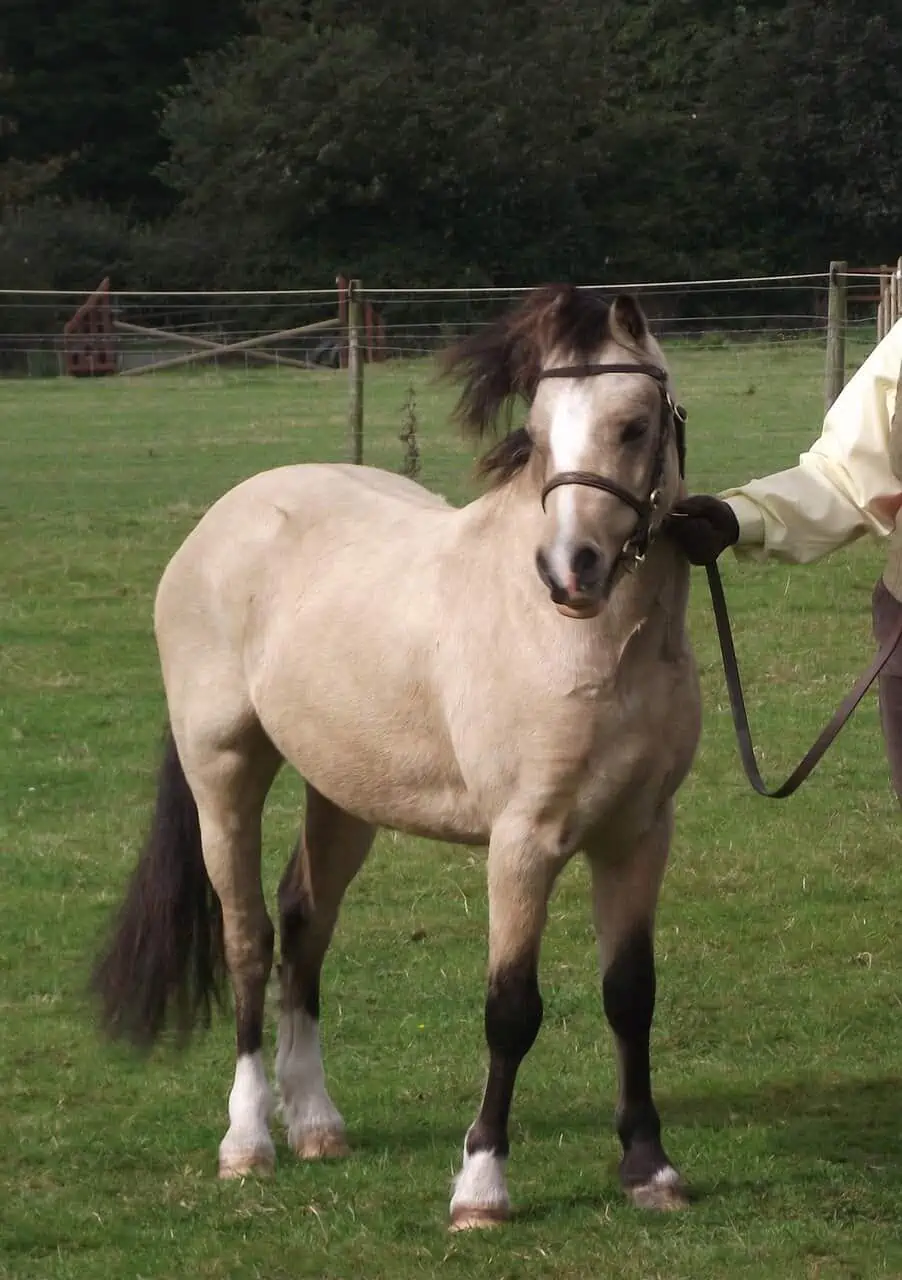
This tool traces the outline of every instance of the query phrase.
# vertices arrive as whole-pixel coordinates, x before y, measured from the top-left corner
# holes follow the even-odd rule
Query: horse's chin
[[[568,618],[580,620],[588,620],[596,617],[600,611],[602,601],[573,601],[568,603],[560,602],[555,602],[555,607],[561,616]]]

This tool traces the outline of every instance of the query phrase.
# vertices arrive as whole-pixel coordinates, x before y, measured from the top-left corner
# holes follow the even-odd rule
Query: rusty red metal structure
[[[69,375],[82,377],[103,376],[115,373],[117,369],[109,278],[105,278],[98,287],[78,309],[64,326],[64,347],[66,371]]]
[[[81,377],[102,376],[117,373],[116,335],[118,331],[175,339],[195,347],[212,349],[214,354],[226,353],[229,344],[217,344],[187,335],[169,334],[164,331],[116,322],[113,317],[109,277],[105,278],[64,326],[65,369],[69,375]],[[387,359],[384,319],[368,300],[363,302],[364,333],[360,335],[364,362],[375,362]],[[338,297],[339,361],[341,369],[348,367],[349,280],[340,274],[336,279]],[[269,354],[252,349],[264,344],[264,337],[233,344],[233,350],[249,348],[247,356],[261,360],[277,360]],[[335,321],[312,325],[270,336],[277,337],[330,326]],[[189,362],[203,357],[198,354],[179,358],[177,362]],[[283,363],[293,363],[289,358],[282,357]]]

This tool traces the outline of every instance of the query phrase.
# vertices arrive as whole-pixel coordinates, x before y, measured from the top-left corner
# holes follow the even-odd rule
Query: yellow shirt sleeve
[[[902,499],[902,482],[893,472],[890,447],[890,433],[902,363],[902,321],[897,323],[852,377],[825,416],[821,437],[800,458],[797,466],[725,491],[720,496],[729,502],[740,524],[740,539],[735,551],[738,556],[763,560],[767,557],[798,564],[813,562],[868,532],[882,537],[891,534]]]

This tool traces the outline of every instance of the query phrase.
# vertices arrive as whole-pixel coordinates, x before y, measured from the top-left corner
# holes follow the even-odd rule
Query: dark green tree
[[[194,275],[202,261],[208,282],[256,284],[328,280],[341,268],[384,283],[634,279],[824,268],[830,256],[874,263],[896,257],[902,172],[895,158],[902,113],[902,25],[887,0],[747,0],[743,5],[710,0],[507,0],[259,0],[246,14],[241,0],[209,0],[203,11],[164,0],[129,7],[109,0],[6,0],[0,38],[0,203],[22,209],[39,196],[79,202],[68,242],[86,243],[85,226],[110,229],[108,259],[121,261],[119,223],[102,211],[92,223],[85,199],[144,220],[178,206],[175,222],[141,243],[160,273],[171,251],[174,271]]]
[[[608,145],[599,126],[605,84],[575,0],[563,2],[550,31],[538,3],[437,5],[425,15],[398,0],[379,8],[377,20],[365,22],[365,4],[332,5],[324,2],[310,5],[268,4],[261,14],[261,34],[194,64],[190,82],[172,96],[162,123],[173,155],[164,172],[196,215],[257,219],[325,261],[380,262],[408,278],[425,267],[433,277],[467,268],[503,280],[530,274],[579,274],[604,239],[605,208],[587,208],[579,184],[597,179]]]
[[[99,200],[149,216],[171,207],[171,195],[153,171],[167,153],[158,123],[164,93],[186,76],[185,59],[221,45],[248,27],[243,0],[209,0],[203,5],[184,4],[181,0],[144,0],[138,5],[109,0],[4,0],[0,37],[0,65],[13,74],[0,87],[0,114],[11,126],[0,138],[0,160],[32,165],[52,161],[60,168],[53,187],[61,196]]]
[[[732,34],[717,47],[707,107],[721,154],[727,156],[736,179],[731,204],[738,225],[746,224],[745,234],[765,237],[773,264],[794,270],[820,267],[833,256],[872,264],[898,255],[902,180],[898,154],[902,114],[902,25],[898,6],[854,0],[826,0],[814,7],[802,0],[786,0],[784,4],[749,3],[739,9]]]

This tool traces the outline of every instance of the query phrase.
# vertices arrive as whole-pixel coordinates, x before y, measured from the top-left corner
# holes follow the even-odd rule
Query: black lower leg
[[[487,1082],[479,1115],[467,1135],[466,1148],[469,1155],[486,1150],[503,1157],[509,1153],[508,1120],[517,1072],[522,1060],[534,1043],[542,1023],[543,1005],[538,986],[536,962],[531,960],[499,970],[490,979],[485,1008],[485,1029],[490,1058]]]
[[[620,1092],[616,1116],[617,1131],[623,1146],[623,1158],[620,1169],[621,1180],[626,1187],[645,1183],[669,1163],[660,1141],[661,1125],[652,1097],[650,1063],[650,1034],[655,1002],[656,983],[651,932],[643,927],[624,941],[603,977],[603,997],[606,1016],[616,1037],[620,1072]]]
[[[279,884],[278,899],[280,920],[281,962],[280,973],[283,1007],[287,1009],[304,1009],[312,1019],[318,1021],[320,1012],[320,981],[321,963],[308,956],[313,918],[311,898],[303,876],[302,851],[299,847],[287,866]]]
[[[274,946],[274,931],[271,923],[267,917],[260,958],[257,963],[238,970],[234,981],[237,1053],[239,1057],[258,1052],[262,1047],[265,994],[271,970]]]

